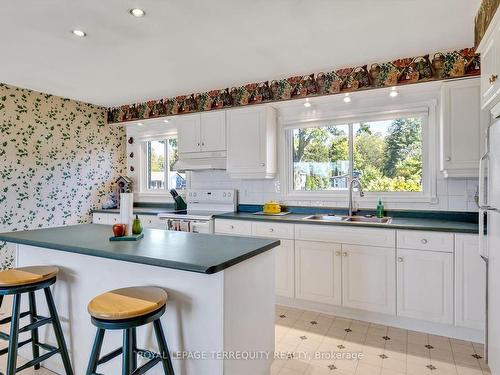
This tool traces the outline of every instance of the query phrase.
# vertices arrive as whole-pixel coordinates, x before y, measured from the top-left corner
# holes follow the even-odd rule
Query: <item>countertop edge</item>
[[[336,222],[329,222],[311,221],[299,219],[286,218],[286,216],[281,216],[273,217],[252,215],[254,216],[239,216],[236,214],[231,213],[229,214],[220,214],[214,215],[214,219],[238,220],[251,221],[261,221],[283,223],[295,224],[316,225],[337,226],[362,227],[365,228],[390,229],[412,230],[419,231],[428,231],[473,234],[479,234],[479,230],[460,228],[447,227],[425,226],[398,224],[388,223],[390,224],[366,223]]]
[[[147,265],[178,270],[206,274],[210,274],[217,273],[280,245],[280,240],[274,241],[260,248],[230,260],[219,264],[208,267],[198,267],[192,264],[154,259],[155,258],[142,257],[128,254],[124,256],[119,254],[110,253],[77,246],[64,246],[42,241],[36,241],[25,239],[13,238],[5,234],[0,234],[0,242],[4,242],[13,243],[72,253],[103,258]]]

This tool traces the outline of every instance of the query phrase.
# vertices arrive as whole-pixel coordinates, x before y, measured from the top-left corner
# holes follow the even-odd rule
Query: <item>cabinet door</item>
[[[367,246],[349,245],[342,244],[342,251],[343,306],[348,307],[394,315],[396,311],[396,288],[395,281],[396,277],[395,264],[395,249],[391,248]]]
[[[479,174],[478,161],[480,157],[481,120],[480,99],[480,84],[478,78],[443,83],[442,93],[441,144],[441,166],[443,171],[450,176],[455,177],[477,177]]]
[[[295,258],[294,247],[294,241],[282,239],[279,247],[275,248],[275,263],[276,267],[275,282],[276,294],[294,299],[294,267]]]
[[[453,254],[449,253],[402,249],[398,249],[398,315],[406,317],[440,323],[453,324]]]
[[[486,266],[484,261],[479,255],[478,235],[457,234],[455,242],[455,322],[457,326],[483,330],[485,326],[486,280]]]
[[[226,115],[225,111],[215,111],[217,112],[201,113],[201,151],[207,152],[222,151],[226,151]]]
[[[341,245],[316,242],[296,241],[295,246],[296,298],[323,303],[341,305],[341,269]]]
[[[478,167],[478,161],[480,157],[480,144],[482,140],[481,112],[480,107],[480,83],[478,78],[443,83],[442,91],[441,142],[441,170],[444,172],[446,177],[477,177],[479,172]]]
[[[193,115],[181,115],[175,118],[175,123],[177,127],[178,137],[178,149],[179,153],[185,153],[198,152],[201,150],[200,131],[200,114],[195,114]]]
[[[265,108],[258,107],[233,110],[228,110],[226,114],[227,118],[228,152],[227,156],[228,160],[227,168],[229,174],[248,173],[257,173],[265,171],[266,151],[266,142],[265,135],[266,125]]]
[[[498,65],[500,49],[499,47],[500,39],[497,30],[487,42],[486,46],[481,53],[481,103],[483,109],[489,105],[496,97],[498,92],[500,81],[500,70],[498,69]]]

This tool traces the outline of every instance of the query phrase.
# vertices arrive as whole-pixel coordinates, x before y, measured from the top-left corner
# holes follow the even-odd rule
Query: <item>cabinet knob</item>
[[[341,256],[341,252],[340,251],[336,251],[335,255],[337,256]]]
[[[424,239],[421,240],[422,245],[423,244],[427,244],[428,242],[428,240],[424,238]]]
[[[199,143],[198,141],[197,146],[200,146],[200,142]]]
[[[344,257],[347,257],[348,255],[347,251],[346,253],[345,251],[343,254]]]
[[[402,257],[398,257],[398,262],[402,262],[400,263],[404,262],[404,258]]]
[[[265,163],[260,163],[260,164],[263,168],[265,165]]]
[[[200,144],[203,146],[206,144],[203,142]]]
[[[271,228],[270,227],[269,232],[274,232],[274,230],[275,229]]]
[[[234,229],[234,225],[230,225],[230,229]]]
[[[494,74],[492,74],[489,79],[489,83],[491,84],[495,83],[498,78],[498,75]]]
[[[448,158],[447,156],[445,160],[447,161],[451,161],[451,157],[448,156]]]

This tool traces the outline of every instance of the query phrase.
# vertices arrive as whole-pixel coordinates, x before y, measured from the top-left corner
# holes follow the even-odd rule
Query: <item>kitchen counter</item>
[[[399,217],[393,217],[391,223],[387,224],[374,223],[332,222],[327,222],[307,220],[302,219],[314,213],[304,214],[299,214],[293,213],[282,216],[273,216],[257,215],[247,212],[240,212],[236,213],[227,213],[214,216],[218,219],[245,220],[278,222],[283,223],[301,224],[330,225],[379,228],[418,230],[464,233],[478,233],[478,223],[443,219],[433,218]]]
[[[201,353],[203,360],[193,356],[172,359],[175,373],[188,375],[269,374],[273,357],[251,360],[235,360],[222,355],[244,350],[267,353],[274,353],[275,287],[275,266],[273,248],[280,244],[277,240],[197,234],[151,229],[146,229],[144,238],[139,241],[110,242],[111,226],[89,224],[0,234],[0,239],[16,249],[16,266],[55,265],[60,270],[53,288],[75,375],[84,375],[95,331],[87,311],[87,304],[95,296],[110,290],[131,286],[152,285],[165,289],[168,294],[167,308],[162,321],[170,351],[180,353]],[[145,328],[137,331],[137,346],[149,350],[156,350],[151,338],[151,331]],[[121,374],[121,361],[111,361],[99,367],[98,373]],[[44,366],[56,373],[64,373],[59,356],[44,361]],[[108,335],[104,341],[107,348],[119,347],[122,343],[121,335]],[[50,328],[39,327],[39,336],[46,338],[47,344],[55,344]],[[31,347],[25,346],[18,351],[21,356],[31,357]],[[150,371],[152,375],[164,374],[160,365]],[[45,304],[41,304],[39,313],[43,315],[47,313]],[[22,312],[27,309],[27,300],[23,300]]]
[[[108,241],[112,233],[111,226],[90,224],[70,226],[6,233],[0,233],[0,241],[15,243],[111,259],[120,260],[156,266],[209,274],[217,272],[271,249],[279,245],[279,241],[254,238],[234,237],[197,234],[151,229],[144,229],[144,238],[139,241]]]

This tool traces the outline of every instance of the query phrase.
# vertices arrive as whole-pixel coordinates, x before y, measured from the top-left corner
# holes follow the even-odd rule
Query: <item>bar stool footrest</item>
[[[142,375],[144,374],[152,368],[159,363],[160,363],[161,359],[159,356],[156,356],[156,357],[150,360],[135,370],[133,371],[131,375]]]
[[[12,318],[11,316],[8,317],[1,320],[0,321],[0,325],[2,325],[7,324],[11,322]],[[31,312],[28,311],[20,313],[20,318],[23,318],[30,315],[30,313]],[[0,374],[1,375],[1,372]]]
[[[98,360],[97,363],[99,365],[103,364],[118,356],[122,354],[123,350],[123,348],[121,347],[105,355]]]
[[[21,342],[19,342],[17,348],[20,348],[25,345],[32,342],[32,337]],[[0,356],[4,355],[8,353],[8,347],[1,350],[0,351]],[[0,375],[2,375],[1,372]]]
[[[56,350],[53,350],[42,355],[26,363],[20,367],[16,369],[16,373],[26,369],[34,366],[46,360],[61,351],[57,348],[54,349]]]
[[[50,317],[37,316],[33,319],[35,319],[35,321],[26,326],[19,329],[19,333],[21,333],[33,330],[38,328],[42,326],[53,322],[53,319]]]

